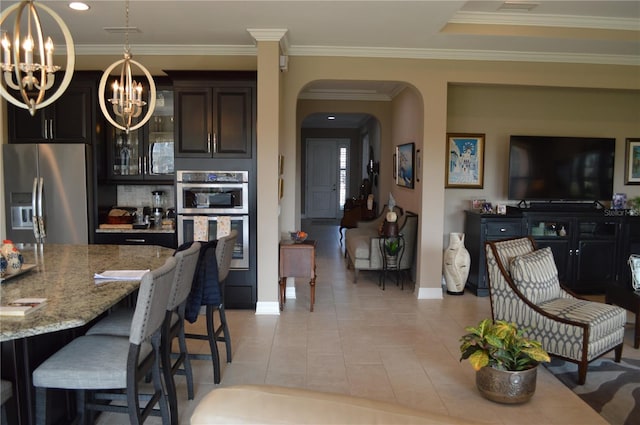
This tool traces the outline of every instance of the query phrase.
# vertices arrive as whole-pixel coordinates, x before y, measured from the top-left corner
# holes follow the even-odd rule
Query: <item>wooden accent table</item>
[[[372,210],[367,209],[367,203],[366,199],[349,199],[344,203],[343,216],[341,220],[339,229],[340,237],[340,244],[342,244],[343,234],[343,229],[348,229],[357,227],[358,221],[369,221],[374,219],[377,217],[376,213],[377,209],[376,204],[374,201]]]
[[[316,268],[315,259],[316,245],[316,241],[312,240],[307,240],[300,243],[295,243],[292,241],[281,241],[279,255],[279,292],[280,310],[283,311],[283,304],[286,303],[286,277],[301,278],[309,278],[310,292],[310,311],[313,312],[315,300],[315,290]]]
[[[633,291],[630,287],[626,287],[618,284],[611,284],[607,286],[605,300],[606,304],[613,304],[621,307],[635,314],[634,348],[640,348],[640,292]]]

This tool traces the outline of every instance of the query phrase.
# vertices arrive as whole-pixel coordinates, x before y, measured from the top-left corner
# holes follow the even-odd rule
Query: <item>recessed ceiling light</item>
[[[70,2],[69,4],[69,8],[79,11],[85,11],[89,9],[89,7],[86,3],[80,2]]]
[[[331,115],[327,116],[327,119],[330,120],[335,120],[336,118],[335,116]]]

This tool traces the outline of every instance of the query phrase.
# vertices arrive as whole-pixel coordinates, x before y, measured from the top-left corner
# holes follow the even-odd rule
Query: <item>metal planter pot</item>
[[[476,373],[476,385],[481,394],[488,399],[499,403],[514,404],[523,403],[529,400],[535,392],[537,376],[537,367],[522,371],[504,371],[485,366]]]

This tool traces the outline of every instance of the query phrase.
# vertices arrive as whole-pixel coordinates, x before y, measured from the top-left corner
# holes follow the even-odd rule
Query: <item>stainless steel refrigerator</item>
[[[33,243],[37,242],[75,244],[89,244],[89,223],[93,221],[90,216],[89,206],[91,181],[87,168],[90,146],[83,144],[3,144],[3,155],[6,222],[7,238],[15,242]]]

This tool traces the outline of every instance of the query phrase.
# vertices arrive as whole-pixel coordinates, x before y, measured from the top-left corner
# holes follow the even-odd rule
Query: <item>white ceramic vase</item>
[[[449,245],[444,253],[443,264],[443,271],[448,294],[457,295],[463,295],[464,289],[470,269],[470,255],[464,245],[464,233],[450,233],[450,238]]]

